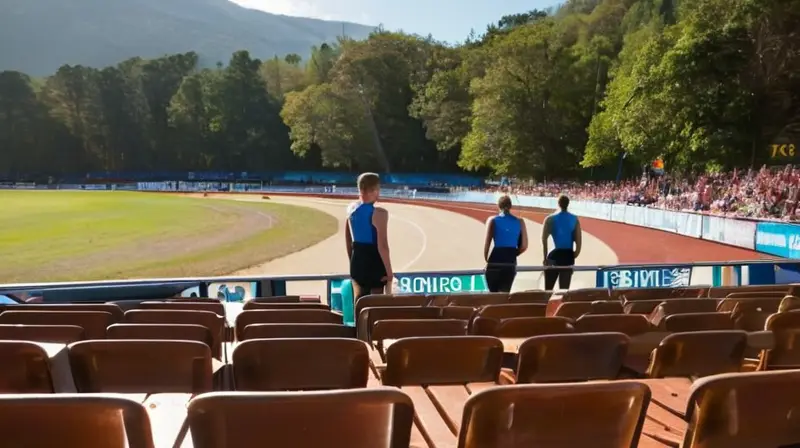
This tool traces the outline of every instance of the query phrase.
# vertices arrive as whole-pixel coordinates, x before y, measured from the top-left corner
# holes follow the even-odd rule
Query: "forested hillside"
[[[308,57],[310,47],[344,34],[363,39],[375,28],[370,26],[272,14],[246,8],[225,0],[0,0],[0,70],[19,70],[38,76],[50,75],[62,64],[101,66],[112,65],[132,57],[154,58],[169,54],[192,51],[197,52],[201,66],[212,67],[218,62],[226,62],[235,50],[248,50],[256,57],[269,57],[294,53]]]
[[[305,60],[296,55],[260,61],[237,51],[226,66],[199,70],[197,53],[190,53],[150,60],[131,59],[111,68],[65,66],[47,79],[32,79],[18,72],[0,72],[0,176],[24,173],[70,173],[94,170],[224,170],[249,171],[328,167],[337,169],[405,172],[467,170],[549,178],[585,175],[588,167],[612,167],[627,153],[625,163],[635,165],[663,155],[668,169],[703,170],[762,163],[792,161],[800,134],[800,0],[570,0],[552,14],[538,11],[505,17],[456,48],[429,39],[379,30],[367,39],[320,43]]]

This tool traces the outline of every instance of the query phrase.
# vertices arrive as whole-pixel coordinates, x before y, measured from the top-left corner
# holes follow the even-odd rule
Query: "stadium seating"
[[[262,299],[227,319],[223,303],[213,300],[141,302],[125,313],[114,304],[11,305],[0,309],[0,427],[7,446],[123,446],[152,448],[157,446],[204,447],[270,445],[299,447],[340,446],[354,447],[481,448],[524,446],[577,447],[720,447],[791,446],[800,442],[800,425],[792,411],[800,405],[795,385],[799,379],[800,310],[779,312],[786,290],[702,288],[671,289],[667,292],[580,290],[554,295],[546,304],[540,291],[510,295],[368,296],[358,300],[356,328],[342,325],[342,317],[323,304]],[[36,422],[37,432],[18,427],[23,417]]]

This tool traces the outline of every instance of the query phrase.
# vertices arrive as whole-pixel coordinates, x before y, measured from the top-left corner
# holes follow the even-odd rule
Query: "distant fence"
[[[687,212],[682,212],[644,207],[586,201],[571,201],[570,210],[577,215],[650,228],[739,247],[785,258],[800,258],[800,225],[787,223],[749,220]],[[163,191],[180,191],[187,192],[210,191],[253,192],[266,193],[274,192],[287,193],[353,195],[358,193],[353,187],[312,186],[272,186],[256,187],[250,183],[192,182],[140,182],[123,184],[55,185],[41,186],[32,184],[12,185],[0,185],[0,188],[32,189],[110,190]],[[494,204],[499,193],[487,193],[470,191],[447,193],[433,193],[401,188],[393,189],[389,187],[382,192],[383,196],[409,199]],[[515,203],[520,206],[547,209],[557,209],[557,198],[515,195]]]

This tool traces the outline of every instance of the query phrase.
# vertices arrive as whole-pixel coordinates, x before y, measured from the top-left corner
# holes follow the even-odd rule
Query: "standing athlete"
[[[490,217],[486,223],[486,231],[484,249],[484,258],[487,263],[485,273],[486,283],[490,292],[510,292],[516,273],[517,257],[527,250],[528,244],[527,230],[523,220],[511,214],[512,201],[508,195],[503,195],[498,200],[497,204],[499,211],[498,215]],[[494,247],[489,251],[493,242]]]
[[[352,279],[355,299],[371,294],[384,294],[386,284],[392,281],[393,276],[387,232],[388,218],[388,211],[375,205],[380,193],[380,177],[374,173],[363,173],[358,177],[359,201],[350,204],[347,209],[347,222],[345,232],[347,254],[350,261],[350,275]]]
[[[582,234],[579,219],[567,210],[569,203],[569,197],[562,195],[557,199],[560,211],[550,215],[544,220],[542,235],[542,242],[545,266],[573,266],[581,251],[582,243]],[[545,289],[549,291],[553,290],[557,279],[560,289],[569,289],[573,271],[570,267],[562,269],[549,269],[545,271]],[[553,250],[548,253],[548,239],[551,235],[555,246]]]

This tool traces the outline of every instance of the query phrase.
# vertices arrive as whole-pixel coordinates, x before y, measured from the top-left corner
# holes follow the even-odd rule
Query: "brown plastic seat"
[[[241,336],[240,341],[255,339],[290,338],[355,338],[355,333],[354,328],[340,324],[319,324],[314,323],[310,324],[252,324],[245,327]]]
[[[785,312],[800,309],[800,297],[792,295],[784,296],[779,306],[778,312]]]
[[[472,330],[473,334],[481,334],[504,338],[524,338],[541,335],[552,334],[570,333],[574,332],[574,328],[570,319],[562,317],[523,317],[498,320],[494,319],[477,318],[473,323]]]
[[[188,423],[191,431],[194,448],[221,448],[265,446],[302,448],[309,447],[389,448],[409,447],[414,410],[411,400],[406,394],[395,388],[377,387],[364,389],[315,392],[219,392],[201,395],[188,403]]]
[[[528,291],[522,291],[512,292],[509,296],[508,302],[512,304],[546,304],[552,295],[552,291],[536,290],[532,290]]]
[[[773,309],[776,313],[784,296],[776,297],[739,297],[729,297],[722,299],[717,306],[717,312],[732,312],[737,304],[751,305],[757,307],[767,309]]]
[[[652,378],[675,377],[702,377],[721,373],[740,372],[747,343],[747,333],[738,329],[728,331],[703,331],[672,334],[666,337],[654,351],[646,374]]]
[[[243,334],[244,329],[247,325],[263,323],[316,323],[343,324],[342,316],[325,310],[250,310],[248,311],[243,311],[236,317],[235,328],[237,337]]]
[[[575,320],[583,315],[591,313],[592,309],[592,302],[584,301],[579,302],[562,302],[558,307],[555,313],[554,317],[563,317]]]
[[[24,304],[0,306],[0,314],[4,311],[93,311],[106,312],[111,314],[113,323],[119,322],[123,320],[123,311],[118,305],[111,303],[83,303],[65,304]]]
[[[51,343],[59,343],[66,344],[85,339],[85,332],[82,327],[73,325],[8,325],[0,325],[0,340],[20,340]]]
[[[664,300],[658,299],[660,300],[642,300],[632,301],[626,302],[623,306],[623,312],[626,314],[633,314],[650,315]]]
[[[676,299],[664,301],[651,313],[650,318],[651,323],[656,327],[663,327],[663,320],[667,317],[674,314],[693,313],[701,313],[716,312],[717,303],[714,299],[700,298],[692,299]]]
[[[285,296],[261,297],[253,298],[247,302],[263,303],[270,304],[281,304],[296,303],[300,303],[303,301],[299,295],[283,295]]]
[[[178,302],[170,302],[146,301],[141,303],[136,307],[139,309],[175,310],[210,311],[208,312],[213,312],[221,316],[225,316],[225,308],[222,302],[209,300],[210,301]]]
[[[743,292],[731,293],[726,296],[726,298],[731,299],[754,298],[767,298],[780,299],[784,297],[788,292],[788,290],[781,290],[779,291],[765,291]]]
[[[545,317],[546,309],[546,304],[541,303],[533,303],[529,304],[511,304],[489,305],[484,307],[477,311],[476,316],[480,316],[486,318],[501,319],[519,317]]]
[[[256,339],[243,342],[233,350],[232,360],[236,390],[247,391],[315,390],[332,389],[348,389],[366,387],[370,372],[368,347],[364,342],[354,339],[332,338],[296,338],[292,339]]]
[[[291,309],[314,310],[330,310],[330,306],[322,303],[307,303],[303,302],[297,303],[282,303],[258,302],[251,300],[244,303],[243,310],[286,310]]]
[[[771,315],[767,320],[765,324],[765,330],[776,332],[784,330],[789,330],[800,329],[800,311],[790,311]]]
[[[634,336],[645,333],[651,330],[650,324],[645,315],[629,314],[585,314],[576,320],[573,325],[576,332],[617,332],[625,334],[629,336]]]
[[[688,448],[743,448],[766,447],[796,447],[800,441],[800,414],[796,411],[800,405],[800,370],[787,371],[739,373],[710,376],[696,381],[692,386],[685,417],[689,423],[682,446]]]
[[[564,302],[591,302],[599,300],[610,300],[609,290],[605,288],[584,288],[586,289],[569,290],[561,293],[561,300]]]
[[[358,316],[356,325],[358,338],[364,341],[370,342],[371,329],[377,321],[397,319],[437,319],[441,317],[441,308],[435,307],[403,306],[395,307],[371,307],[363,308]]]
[[[386,349],[386,368],[382,376],[383,384],[393,386],[444,384],[464,384],[472,382],[496,382],[499,376],[504,351],[502,342],[497,338],[482,336],[457,336],[455,337],[416,337],[397,340]]]
[[[708,292],[708,297],[721,299],[727,297],[731,294],[750,294],[752,298],[752,293],[772,292],[782,292],[785,294],[790,294],[793,285],[744,285],[742,286],[723,286],[710,288]]]
[[[524,447],[572,448],[582,447],[603,448],[637,447],[641,431],[650,398],[649,388],[641,383],[626,381],[562,385],[515,385],[491,388],[471,396],[465,404],[458,444],[458,448],[491,448]]]
[[[83,328],[87,339],[104,339],[106,336],[106,328],[113,323],[113,317],[109,312],[91,311],[6,311],[0,314],[0,324],[29,325],[73,325]]]
[[[426,304],[428,298],[424,295],[410,295],[401,294],[397,295],[387,294],[380,294],[378,295],[369,295],[359,298],[354,305],[354,316],[358,317],[363,309],[369,307],[412,306],[422,306]]]
[[[773,333],[774,345],[770,350],[761,350],[759,362],[758,370],[771,370],[800,369],[800,328],[794,329],[783,329]]]
[[[519,346],[516,383],[572,382],[605,379],[609,380],[617,378],[628,350],[629,337],[622,333],[598,333],[558,334],[532,337],[526,340]]]
[[[777,299],[742,299],[736,303],[731,313],[731,317],[734,322],[735,328],[744,330],[749,332],[758,331],[763,331],[767,320],[772,314],[779,312],[781,302]]]
[[[392,320],[383,320],[376,322],[372,329],[371,336],[372,340],[380,341],[388,339],[398,339],[410,337],[458,336],[463,336],[467,334],[467,321],[456,319],[394,319]]]
[[[203,343],[207,345],[211,348],[213,344],[213,339],[210,331],[205,326],[193,324],[115,324],[108,327],[107,334],[107,339],[138,339],[179,340],[194,341]]]
[[[208,311],[184,310],[154,310],[130,310],[125,313],[125,318],[127,323],[143,324],[181,324],[200,325],[208,328],[211,333],[213,344],[211,348],[213,357],[220,360],[222,356],[222,344],[225,334],[225,318],[215,313]]]
[[[40,395],[0,395],[0,432],[3,446],[33,448],[45,447],[74,448],[154,448],[150,422],[145,408],[138,402],[124,397],[88,394],[60,394]]]
[[[614,300],[607,300],[605,301],[596,301],[592,302],[592,306],[591,311],[587,314],[620,314],[624,313],[623,306],[621,302]]]
[[[664,300],[676,298],[692,298],[705,297],[709,288],[703,287],[681,287],[677,288],[663,287],[655,288],[622,288],[616,290],[623,302],[628,302],[644,300]]]
[[[473,318],[475,313],[477,309],[476,307],[458,306],[446,306],[440,308],[441,312],[441,318],[446,319],[455,319],[464,320],[468,322]]]
[[[212,390],[212,364],[211,351],[206,344],[193,341],[161,340],[94,340],[74,343],[69,346],[69,355],[76,387],[79,392],[152,393],[201,393]]]
[[[35,343],[27,341],[0,341],[0,384],[0,394],[12,393],[51,393],[55,391],[50,368],[48,355],[44,348]]]
[[[734,330],[734,322],[731,318],[730,313],[720,312],[705,312],[703,313],[690,313],[674,314],[666,317],[663,321],[663,327],[665,331],[674,332],[708,331],[713,330]]]
[[[448,296],[448,306],[471,306],[475,307],[491,305],[507,304],[509,300],[509,293],[463,293],[461,294],[453,294]]]

